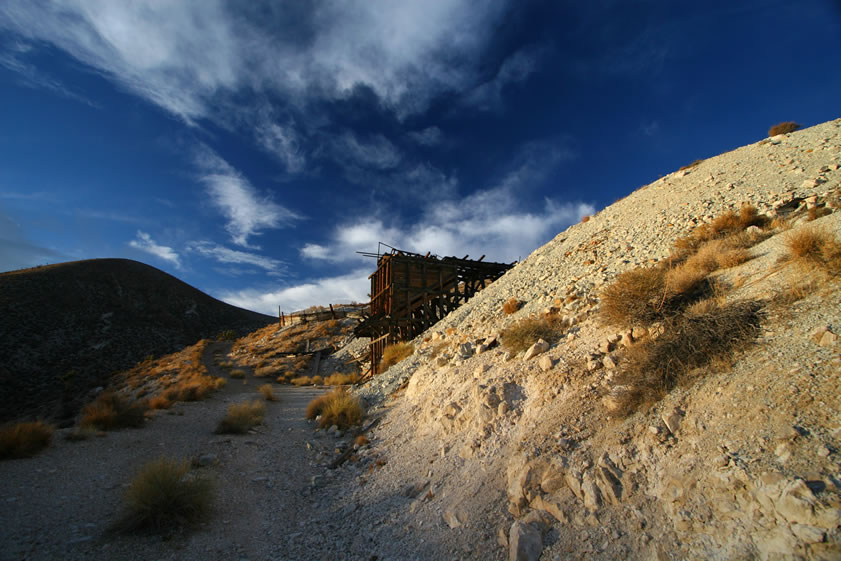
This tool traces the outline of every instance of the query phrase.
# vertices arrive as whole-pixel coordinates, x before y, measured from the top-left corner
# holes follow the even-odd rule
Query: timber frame
[[[505,273],[513,264],[486,262],[466,258],[426,256],[392,248],[391,253],[366,255],[377,257],[377,269],[371,276],[371,298],[368,314],[355,329],[355,335],[370,338],[371,375],[379,374],[379,366],[385,346],[401,341],[411,340],[450,313]]]

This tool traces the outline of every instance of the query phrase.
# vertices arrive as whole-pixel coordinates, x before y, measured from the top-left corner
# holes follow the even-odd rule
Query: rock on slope
[[[345,530],[358,537],[344,545],[361,559],[364,551],[391,559],[841,559],[841,410],[838,389],[841,349],[833,333],[841,333],[841,286],[836,278],[812,285],[796,298],[783,299],[800,281],[798,270],[783,262],[787,232],[776,229],[771,237],[750,249],[752,260],[716,274],[730,288],[727,300],[759,300],[764,306],[760,337],[729,366],[708,366],[651,407],[626,418],[611,416],[602,401],[626,344],[633,344],[633,336],[601,323],[596,316],[601,289],[623,271],[667,258],[674,240],[715,217],[749,202],[769,217],[793,210],[794,230],[816,227],[840,234],[841,121],[837,120],[746,146],[659,179],[564,232],[414,342],[419,351],[362,388],[359,393],[384,416],[360,462],[343,468],[347,476],[323,492],[336,499],[331,512],[308,523],[312,540],[331,539],[338,511],[344,514]],[[561,299],[566,335],[539,358],[507,357],[499,347],[486,350],[475,343],[497,335],[509,324],[554,305]],[[806,224],[805,208],[818,205],[835,212]],[[513,297],[527,302],[517,314],[503,316],[502,303]]]
[[[224,330],[250,331],[277,320],[270,317],[226,304],[151,266],[125,259],[98,259],[66,263],[0,274],[0,392],[0,422],[25,415],[51,417],[73,415],[90,388],[105,384],[112,373],[132,366],[149,355],[159,355],[178,350],[204,337],[214,337]]]

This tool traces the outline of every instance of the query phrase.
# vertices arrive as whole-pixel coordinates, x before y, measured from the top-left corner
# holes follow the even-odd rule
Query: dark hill
[[[178,350],[203,338],[214,337],[226,329],[242,334],[276,321],[273,317],[238,308],[217,300],[168,274],[139,262],[122,259],[98,259],[65,263],[0,274],[0,421],[36,415],[55,419],[74,415],[92,388],[105,384],[113,373],[130,367],[150,355],[160,355]]]

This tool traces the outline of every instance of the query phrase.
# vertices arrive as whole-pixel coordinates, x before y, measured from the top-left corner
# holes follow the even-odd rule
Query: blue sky
[[[4,0],[0,5],[0,271],[85,258],[122,257],[146,261],[225,301],[268,313],[319,304],[366,300],[374,260],[354,253],[377,250],[377,241],[408,250],[509,262],[525,256],[571,224],[682,165],[762,139],[771,125],[791,119],[808,126],[841,116],[841,2],[825,0],[777,1],[590,1],[470,0],[220,1]]]

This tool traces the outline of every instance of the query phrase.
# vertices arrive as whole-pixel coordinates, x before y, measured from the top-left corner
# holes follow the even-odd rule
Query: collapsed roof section
[[[378,268],[371,276],[371,297],[369,313],[355,329],[355,335],[371,338],[370,351],[372,374],[377,375],[384,348],[391,343],[411,340],[457,308],[489,284],[504,274],[513,264],[482,262],[483,257],[477,260],[469,260],[467,255],[463,258],[421,255],[392,248],[390,253],[368,255],[377,257]]]

